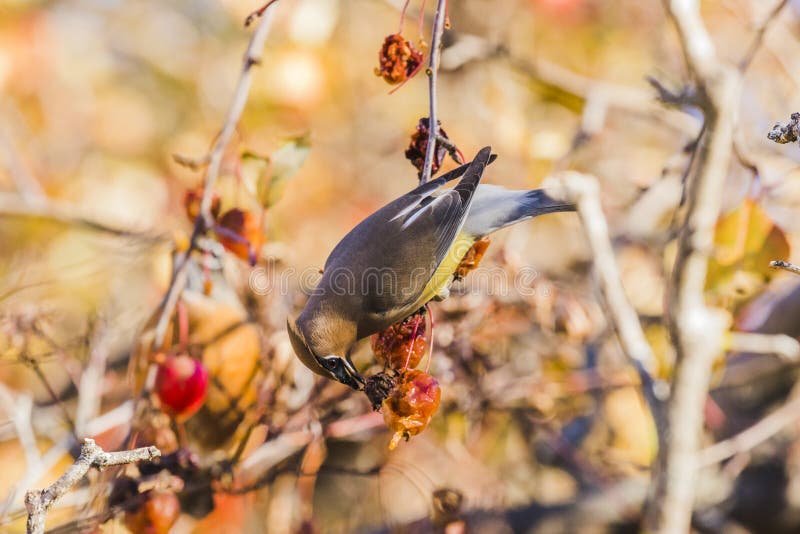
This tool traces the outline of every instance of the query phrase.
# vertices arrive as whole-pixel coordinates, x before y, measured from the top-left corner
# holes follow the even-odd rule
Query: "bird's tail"
[[[550,213],[576,210],[575,205],[549,196],[545,190],[509,190],[502,187],[486,184],[481,184],[477,189],[471,208],[464,226],[464,231],[479,238],[505,227],[539,215]]]

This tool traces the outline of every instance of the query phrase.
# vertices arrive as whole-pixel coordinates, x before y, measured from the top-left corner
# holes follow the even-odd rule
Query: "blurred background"
[[[442,384],[442,403],[428,430],[389,453],[389,433],[361,396],[318,381],[294,360],[284,329],[286,317],[301,308],[313,276],[337,241],[363,217],[416,185],[417,173],[404,154],[419,119],[428,115],[428,87],[424,69],[396,92],[374,73],[384,37],[398,31],[402,2],[389,0],[281,0],[238,129],[226,151],[218,184],[223,206],[262,210],[252,197],[272,158],[289,141],[310,150],[261,220],[265,237],[256,268],[211,247],[213,289],[205,288],[200,260],[183,298],[190,318],[189,342],[211,374],[206,404],[179,428],[151,405],[142,412],[135,361],[169,283],[173,253],[184,249],[193,225],[185,215],[184,194],[202,182],[203,169],[177,162],[173,155],[202,160],[221,129],[251,32],[242,22],[259,3],[228,0],[177,1],[4,0],[0,5],[0,466],[0,531],[24,532],[23,491],[50,484],[75,458],[77,438],[93,437],[109,451],[152,442],[193,456],[157,473],[127,469],[96,475],[64,498],[48,516],[48,527],[65,531],[135,531],[142,502],[119,495],[123,475],[152,491],[179,494],[181,512],[172,532],[334,532],[425,531],[465,521],[474,532],[636,530],[656,449],[656,433],[633,370],[620,350],[592,280],[592,258],[575,214],[545,216],[496,234],[480,267],[445,301],[432,306],[435,322],[431,372]],[[658,358],[657,378],[670,379],[673,355],[662,314],[684,177],[702,115],[688,104],[664,105],[648,76],[678,94],[688,80],[678,40],[660,2],[625,0],[452,0],[437,90],[442,128],[468,159],[487,144],[499,155],[484,181],[518,189],[539,187],[554,171],[573,169],[597,175],[625,287]],[[800,229],[800,150],[766,140],[771,126],[800,108],[800,2],[703,1],[703,15],[722,58],[735,64],[748,57],[734,157],[723,201],[728,223],[717,226],[720,249],[746,234],[747,247],[711,262],[707,298],[729,312],[733,329],[800,335],[798,278],[763,268],[770,259],[792,259]],[[752,450],[705,468],[694,527],[707,532],[792,532],[800,528],[797,423]],[[720,355],[706,415],[707,445],[747,428],[792,394],[797,361],[732,352]],[[429,41],[433,6],[411,0],[402,29],[409,42]],[[371,367],[368,342],[354,355],[361,368]],[[759,29],[777,4],[785,4],[758,41]],[[302,433],[313,423],[323,429],[312,438]]]

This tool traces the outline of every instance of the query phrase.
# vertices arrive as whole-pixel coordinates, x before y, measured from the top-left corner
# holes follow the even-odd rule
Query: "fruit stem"
[[[188,314],[185,302],[183,300],[179,300],[177,304],[177,308],[179,335],[179,349],[181,352],[185,351],[188,344],[189,328],[189,323]]]
[[[428,302],[426,303],[425,308],[427,310],[427,314],[430,318],[430,334],[429,351],[428,358],[426,366],[426,373],[429,372],[432,359],[434,342],[434,330],[435,324],[433,315]]]
[[[398,34],[402,34],[404,20],[405,20],[406,13],[410,0],[406,0],[401,11],[400,22],[399,31],[398,29]]]
[[[414,327],[413,327],[411,339],[407,353],[407,357],[404,364],[403,369],[404,370],[408,369],[409,364],[411,355],[415,346],[418,328],[420,323],[420,317],[418,314],[415,319]]]

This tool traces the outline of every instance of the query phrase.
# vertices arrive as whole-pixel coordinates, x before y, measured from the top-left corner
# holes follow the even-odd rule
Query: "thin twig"
[[[256,10],[250,13],[246,18],[244,22],[244,26],[247,27],[257,18],[263,16],[265,12],[271,5],[278,0],[270,0]]]
[[[88,362],[81,375],[78,391],[78,398],[75,419],[75,431],[78,436],[90,435],[87,431],[88,423],[97,417],[100,411],[103,392],[103,383],[105,376],[108,351],[107,326],[102,320],[98,320],[95,325],[89,350],[89,357]]]
[[[27,169],[15,147],[10,135],[5,130],[0,130],[0,152],[5,160],[10,176],[14,183],[19,194],[25,202],[38,200],[44,197],[44,191],[39,183]]]
[[[259,14],[261,18],[252,36],[244,55],[242,68],[232,101],[229,107],[220,132],[208,156],[208,163],[204,180],[204,189],[200,207],[200,212],[196,220],[188,249],[178,260],[167,292],[162,302],[160,315],[155,328],[154,345],[159,347],[163,342],[169,322],[179,297],[185,286],[187,277],[186,268],[200,236],[214,224],[210,211],[214,186],[218,177],[225,149],[233,136],[247,101],[252,80],[252,67],[260,63],[263,47],[273,21],[275,4],[274,0],[267,3]]]
[[[774,354],[789,362],[797,362],[800,357],[800,343],[793,337],[783,334],[767,334],[744,332],[731,332],[728,349],[732,351],[756,353],[761,354]]]
[[[798,413],[800,413],[800,395],[796,395],[780,407],[748,428],[730,438],[703,449],[698,454],[697,461],[698,467],[706,467],[725,460],[739,454],[749,451],[777,434],[787,426],[798,421]]]
[[[201,169],[209,163],[209,155],[207,154],[204,156],[198,158],[194,158],[175,153],[172,156],[174,162],[180,165],[188,168],[194,171]]]
[[[788,0],[778,0],[775,5],[758,27],[754,38],[746,53],[739,63],[739,70],[743,72],[748,68],[762,44],[767,30],[780,13],[788,3]]]
[[[800,275],[800,266],[798,266],[789,262],[784,261],[780,260],[775,260],[770,262],[770,267],[783,270],[790,272],[794,274]]]
[[[664,0],[667,10],[677,29],[684,56],[698,92],[698,103],[704,115],[703,134],[699,141],[686,188],[687,209],[685,222],[679,234],[677,255],[669,287],[667,316],[672,340],[676,351],[676,362],[671,393],[667,407],[666,442],[658,454],[644,527],[650,532],[683,534],[689,530],[696,488],[696,457],[704,420],[703,416],[711,374],[712,362],[724,346],[727,317],[724,313],[706,306],[704,293],[709,252],[713,247],[714,227],[719,214],[732,151],[741,79],[737,71],[717,57],[713,43],[701,17],[698,0]]]
[[[31,396],[26,394],[19,394],[15,397],[12,393],[4,384],[0,383],[0,406],[13,423],[16,434],[24,454],[27,470],[40,470],[42,459],[32,425],[32,418],[33,400]]]
[[[163,235],[153,234],[132,230],[117,228],[96,220],[84,213],[79,207],[49,199],[39,197],[26,200],[19,195],[12,193],[0,193],[0,217],[32,218],[55,222],[77,228],[105,233],[115,236],[131,238],[146,242],[156,243],[166,241],[167,237]]]
[[[92,440],[87,438],[82,446],[80,455],[73,465],[57,480],[44,490],[34,490],[27,492],[25,499],[26,507],[28,512],[27,529],[28,534],[43,534],[47,512],[54,503],[87,474],[92,466],[100,469],[111,466],[127,464],[142,461],[149,461],[161,456],[160,450],[153,446],[124,451],[107,453]]]
[[[611,320],[625,354],[639,374],[644,396],[650,409],[659,437],[659,444],[662,440],[663,418],[662,393],[649,372],[656,366],[656,358],[645,336],[637,313],[630,303],[625,292],[609,235],[608,225],[600,204],[598,183],[594,177],[574,172],[565,172],[555,177],[553,193],[556,194],[555,187],[562,189],[561,196],[566,196],[567,200],[575,203],[591,250],[598,284]]]
[[[435,156],[438,132],[437,103],[437,76],[441,52],[441,41],[444,30],[447,0],[438,0],[433,25],[429,66],[427,72],[429,80],[429,132],[424,165],[419,184],[425,183],[431,179],[433,161]]]

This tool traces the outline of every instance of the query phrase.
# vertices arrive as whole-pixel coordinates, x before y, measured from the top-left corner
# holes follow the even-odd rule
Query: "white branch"
[[[704,296],[708,256],[713,247],[714,227],[719,214],[732,151],[741,80],[736,69],[723,63],[717,58],[711,38],[701,20],[698,0],[674,0],[665,3],[677,29],[689,69],[695,79],[699,104],[704,114],[704,129],[695,154],[695,161],[686,186],[687,209],[686,218],[678,239],[678,251],[668,291],[668,315],[670,332],[676,351],[676,362],[671,394],[667,408],[666,442],[659,452],[646,518],[646,531],[681,534],[689,531],[696,486],[696,456],[703,427],[703,413],[709,385],[713,360],[724,348],[724,334],[727,322],[723,312],[706,307]]]
[[[432,172],[432,166],[436,151],[438,129],[437,106],[437,78],[440,60],[441,48],[441,39],[443,34],[446,12],[447,0],[438,0],[433,25],[431,48],[428,71],[429,83],[429,131],[424,164],[420,180],[421,184],[430,180]]]
[[[644,335],[638,315],[629,301],[625,292],[609,235],[608,225],[600,203],[598,183],[595,177],[575,172],[565,172],[546,182],[549,191],[552,183],[552,193],[575,203],[591,250],[598,285],[612,324],[618,335],[623,351],[639,374],[645,398],[649,406],[659,434],[662,427],[661,404],[657,385],[651,377],[656,360],[652,350]]]
[[[26,507],[28,512],[27,529],[27,534],[44,534],[46,515],[51,506],[85,476],[92,467],[100,469],[111,466],[120,465],[142,461],[149,461],[162,455],[157,448],[152,446],[126,451],[107,453],[92,440],[87,438],[84,442],[80,455],[73,465],[57,480],[44,490],[34,490],[27,492],[25,499]]]

